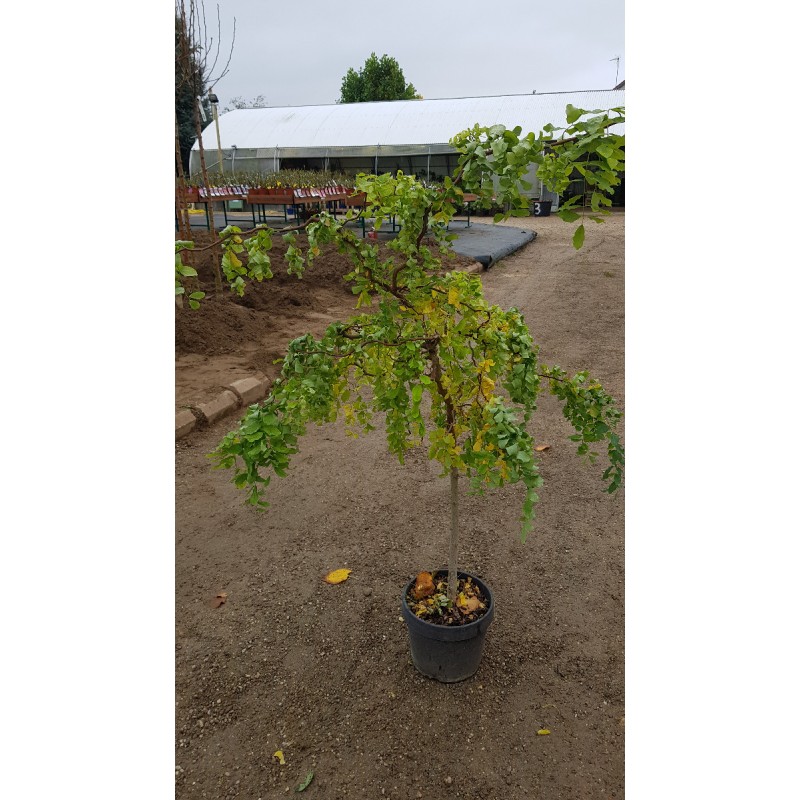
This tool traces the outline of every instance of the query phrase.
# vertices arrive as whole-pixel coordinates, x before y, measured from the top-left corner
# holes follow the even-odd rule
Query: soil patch
[[[352,263],[332,245],[326,245],[302,280],[287,273],[284,258],[287,246],[280,236],[274,236],[272,252],[273,279],[248,284],[244,296],[239,297],[225,286],[222,297],[215,296],[212,258],[206,251],[187,255],[188,260],[198,271],[198,278],[187,283],[187,292],[199,289],[207,293],[198,310],[186,308],[177,310],[175,333],[176,368],[176,410],[199,403],[217,395],[228,382],[250,375],[275,379],[281,368],[273,362],[282,358],[291,339],[308,332],[319,336],[333,321],[345,319],[355,313],[355,297],[343,277],[352,271]],[[446,262],[451,269],[465,269],[476,265],[474,260],[454,254]],[[210,233],[194,232],[196,246],[201,247],[211,242]],[[380,242],[381,258],[397,255]],[[305,237],[300,235],[300,247],[305,250]]]

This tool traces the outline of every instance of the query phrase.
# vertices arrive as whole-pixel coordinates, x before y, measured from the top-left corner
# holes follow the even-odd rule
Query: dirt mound
[[[289,341],[306,332],[319,336],[331,322],[349,317],[354,313],[356,299],[343,277],[353,270],[352,261],[332,245],[326,245],[302,279],[287,273],[285,255],[287,244],[276,234],[271,252],[273,279],[249,283],[242,298],[230,291],[225,282],[221,298],[215,294],[213,262],[209,251],[187,252],[185,258],[198,272],[198,277],[187,281],[187,292],[201,290],[207,293],[196,311],[185,307],[176,311],[175,338],[176,366],[176,409],[194,404],[212,396],[233,379],[258,373],[273,379],[279,371],[273,362],[283,356]],[[448,269],[465,269],[476,264],[472,259],[455,255],[444,262]],[[194,233],[196,249],[212,243],[210,233],[203,231]],[[381,258],[398,257],[382,240],[379,244]],[[307,245],[306,237],[300,235],[299,245],[304,251]]]

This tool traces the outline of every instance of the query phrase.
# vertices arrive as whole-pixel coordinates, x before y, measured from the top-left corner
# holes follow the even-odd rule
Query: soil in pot
[[[451,605],[448,600],[448,581],[446,572],[438,572],[434,574],[427,572],[420,572],[413,585],[406,593],[406,602],[410,610],[419,618],[433,624],[444,625],[463,625],[473,622],[488,612],[489,600],[486,593],[471,575],[459,574],[457,600]]]

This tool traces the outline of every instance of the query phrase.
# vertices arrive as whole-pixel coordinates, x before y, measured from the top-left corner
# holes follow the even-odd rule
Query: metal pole
[[[212,103],[212,110],[215,123],[218,148],[219,167],[221,174],[224,174],[223,158],[221,145],[221,141],[217,109],[217,103]]]

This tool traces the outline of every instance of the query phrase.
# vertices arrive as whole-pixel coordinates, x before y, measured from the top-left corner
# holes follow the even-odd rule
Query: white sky
[[[321,0],[298,2],[265,2],[261,0],[219,0],[222,41],[226,55],[236,17],[236,38],[229,73],[214,87],[223,108],[236,95],[251,99],[262,94],[270,106],[336,103],[347,68],[359,69],[371,52],[393,56],[424,99],[614,88],[618,64],[610,59],[620,56],[618,81],[625,79],[624,0],[573,0],[568,4],[545,0],[506,0],[501,3],[476,2],[438,3],[427,0],[405,0],[377,11],[373,6],[358,3],[344,4]],[[217,39],[216,4],[206,0],[208,35]]]

